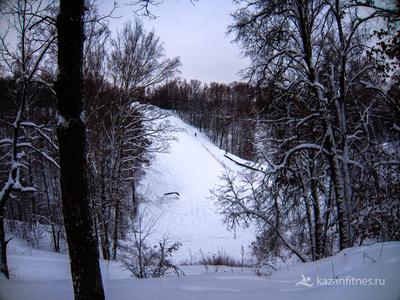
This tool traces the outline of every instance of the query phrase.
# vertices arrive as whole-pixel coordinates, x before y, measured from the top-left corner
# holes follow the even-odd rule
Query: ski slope
[[[175,140],[170,141],[169,152],[156,154],[150,165],[145,168],[145,175],[138,190],[144,196],[146,203],[142,206],[149,218],[156,220],[152,238],[154,242],[167,232],[171,238],[182,242],[182,246],[175,258],[178,261],[186,260],[190,257],[200,259],[200,250],[206,255],[213,255],[222,252],[237,258],[241,257],[242,245],[246,252],[250,243],[255,240],[255,228],[236,228],[235,232],[227,230],[227,226],[223,222],[223,216],[219,215],[216,201],[212,196],[211,190],[215,188],[218,184],[222,184],[220,176],[225,172],[225,168],[236,173],[241,167],[224,157],[225,152],[217,147],[204,135],[195,128],[189,125],[176,116],[168,116],[169,123],[178,130],[174,134]],[[163,194],[176,192],[180,195],[165,195]]]
[[[116,261],[100,261],[105,292],[107,300],[155,300],[159,299],[168,300],[183,299],[192,300],[230,300],[241,299],[264,300],[304,300],[325,299],[400,300],[400,242],[387,242],[373,245],[346,249],[333,256],[314,262],[281,264],[279,269],[266,277],[258,277],[253,270],[227,267],[208,267],[208,271],[201,265],[180,266],[187,276],[152,279],[135,279]],[[226,229],[210,190],[220,183],[220,176],[226,167],[233,172],[239,171],[240,167],[224,157],[224,152],[217,148],[201,133],[175,116],[170,116],[168,121],[180,131],[174,133],[176,140],[171,142],[169,152],[157,154],[150,166],[146,167],[140,190],[147,201],[140,208],[146,211],[147,216],[156,220],[151,238],[154,243],[165,233],[182,242],[183,246],[175,258],[176,262],[200,259],[200,251],[211,255],[221,251],[237,258],[241,256],[241,248],[248,250],[248,244],[255,239],[255,228],[242,229],[237,227],[236,234]],[[67,255],[29,248],[24,241],[13,239],[8,245],[8,256],[11,281],[0,275],[0,300],[36,300],[49,299],[62,300],[73,299],[72,283]],[[327,280],[343,280],[341,285],[321,285],[320,278]],[[380,279],[378,285],[349,284],[352,280],[369,282]]]
[[[258,277],[250,270],[235,268],[221,268],[216,273],[211,266],[207,274],[202,266],[182,266],[187,276],[179,277],[170,277],[155,279],[135,279],[129,277],[129,273],[116,262],[106,262],[101,259],[102,276],[107,300],[174,300],[178,299],[193,300],[233,300],[237,299],[244,300],[315,300],[319,299],[330,300],[342,299],[361,300],[400,300],[400,242],[388,242],[382,244],[346,249],[331,257],[326,258],[316,262],[295,264],[284,267],[267,277]],[[69,264],[67,255],[31,249],[19,240],[15,239],[10,242],[9,249],[9,263],[12,280],[7,280],[0,275],[0,300],[62,300],[73,299],[72,282],[69,273]],[[375,286],[349,285],[340,285],[334,286],[318,285],[317,277],[330,279],[334,277],[344,280],[354,278],[358,280],[377,279],[384,280],[384,284]],[[303,278],[309,278],[307,285],[301,284]]]

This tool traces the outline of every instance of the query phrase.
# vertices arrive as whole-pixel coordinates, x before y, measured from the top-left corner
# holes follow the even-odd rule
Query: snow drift
[[[389,242],[383,244],[354,248],[345,249],[334,256],[310,263],[300,263],[284,267],[268,277],[258,277],[250,270],[242,270],[238,268],[221,268],[219,272],[215,272],[210,268],[211,273],[206,273],[204,268],[200,266],[190,266],[182,267],[187,276],[152,279],[134,279],[116,262],[101,261],[102,274],[107,300],[156,299],[170,300],[181,299],[227,299],[281,300],[285,299],[302,300],[327,299],[398,300],[400,296],[400,286],[398,282],[400,275],[400,242]],[[72,282],[70,278],[68,259],[66,255],[34,250],[23,245],[17,240],[11,240],[10,245],[10,252],[9,261],[12,280],[0,279],[0,300],[32,300],[53,299],[62,300],[73,299]],[[317,277],[325,279],[384,279],[384,285],[317,285]],[[299,283],[304,278],[309,278],[308,286]]]

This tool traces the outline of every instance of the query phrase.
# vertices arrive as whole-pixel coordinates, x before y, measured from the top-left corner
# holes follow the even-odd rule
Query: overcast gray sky
[[[233,35],[226,36],[227,27],[232,21],[230,14],[236,9],[231,0],[200,0],[193,5],[189,0],[166,0],[157,7],[152,7],[151,12],[158,17],[154,19],[142,18],[147,28],[153,28],[163,42],[168,57],[180,56],[182,64],[181,71],[181,77],[187,79],[196,79],[206,82],[231,82],[240,79],[238,72],[246,66],[247,60],[241,56],[239,46],[231,42]],[[133,8],[125,5],[126,1],[118,1],[119,7],[114,14],[123,18],[110,20],[112,29],[122,28],[123,23],[134,18]],[[101,6],[104,11],[112,7],[113,1],[105,0]]]

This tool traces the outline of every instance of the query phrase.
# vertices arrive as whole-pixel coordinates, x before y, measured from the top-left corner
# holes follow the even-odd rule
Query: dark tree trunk
[[[136,195],[135,181],[133,179],[132,184],[132,209],[133,217],[135,220],[138,212],[138,206],[139,204],[137,200]]]
[[[313,201],[314,224],[314,229],[315,251],[315,259],[317,260],[323,258],[324,256],[323,252],[322,229],[320,217],[320,208],[317,187],[318,182],[315,178],[316,174],[313,174],[313,178],[311,180],[311,193]]]
[[[57,236],[55,228],[55,219],[52,207],[50,194],[49,193],[49,185],[47,184],[46,175],[44,169],[44,163],[42,158],[41,163],[41,172],[45,193],[46,191],[46,195],[47,207],[49,212],[49,216],[51,223],[50,225],[52,234],[53,244],[55,252],[60,252],[60,251],[57,240]]]
[[[332,207],[333,189],[332,179],[331,177],[329,187],[328,200],[326,204],[326,210],[325,208],[326,214],[325,212],[324,227],[323,237],[322,248],[323,250],[325,255],[329,255],[331,253],[327,253],[327,237],[329,228],[330,216]]]
[[[110,259],[109,245],[108,232],[108,227],[106,222],[107,222],[104,217],[104,214],[98,214],[99,217],[98,217],[101,224],[100,238],[100,242],[103,258],[103,259],[108,260]]]
[[[120,223],[119,201],[116,203],[115,210],[114,226],[113,231],[113,240],[112,253],[112,257],[115,261],[116,258],[118,245],[118,231]]]
[[[82,95],[83,76],[82,72],[83,26],[84,0],[73,1],[67,0],[60,0],[60,12],[57,20],[58,40],[58,60],[59,74],[56,88],[57,90],[59,115],[58,130],[58,136],[60,156],[61,188],[64,220],[70,259],[71,270],[75,300],[90,300],[104,299],[104,294],[98,258],[97,246],[93,235],[92,218],[89,203],[86,168],[85,128],[82,116],[82,110],[83,106]]]
[[[102,178],[101,185],[102,189],[101,198],[101,207],[97,214],[99,222],[101,225],[101,230],[100,234],[101,240],[101,245],[103,257],[103,259],[108,260],[110,259],[110,254],[109,247],[110,245],[108,236],[109,234],[108,224],[110,215],[108,210],[110,209],[106,203],[105,194],[105,181],[103,172],[102,174]]]
[[[9,278],[9,273],[7,259],[7,242],[5,238],[4,220],[4,216],[1,212],[0,219],[0,260],[1,258],[0,265],[1,272],[8,280]],[[2,208],[0,211],[3,212]]]

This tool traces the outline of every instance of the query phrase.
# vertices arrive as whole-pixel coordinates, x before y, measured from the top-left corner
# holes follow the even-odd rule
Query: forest
[[[157,221],[146,217],[148,198],[143,191],[146,175],[156,159],[168,152],[180,133],[171,122],[171,114],[196,129],[191,137],[197,141],[203,135],[221,151],[218,157],[224,169],[209,194],[225,227],[236,234],[236,228],[254,228],[255,238],[243,253],[249,251],[248,260],[220,255],[221,261],[202,255],[203,265],[229,265],[277,271],[279,262],[294,259],[300,262],[316,262],[335,255],[347,248],[400,241],[400,6],[399,2],[353,0],[302,0],[288,1],[236,0],[226,31],[250,63],[241,73],[241,80],[230,82],[205,82],[180,76],[181,58],[167,56],[163,42],[154,30],[145,27],[145,18],[158,18],[151,13],[164,1],[142,0],[130,1],[131,19],[116,29],[109,26],[119,3],[106,12],[99,1],[10,0],[0,2],[0,264],[2,276],[13,281],[8,260],[10,243],[21,239],[34,250],[47,240],[54,253],[69,254],[74,299],[105,299],[100,260],[119,262],[136,278],[160,277],[184,274],[181,265],[173,258],[184,242],[166,235],[153,247],[147,240]],[[181,197],[180,190],[167,190],[162,197]],[[196,153],[191,153],[188,159],[196,160]]]

